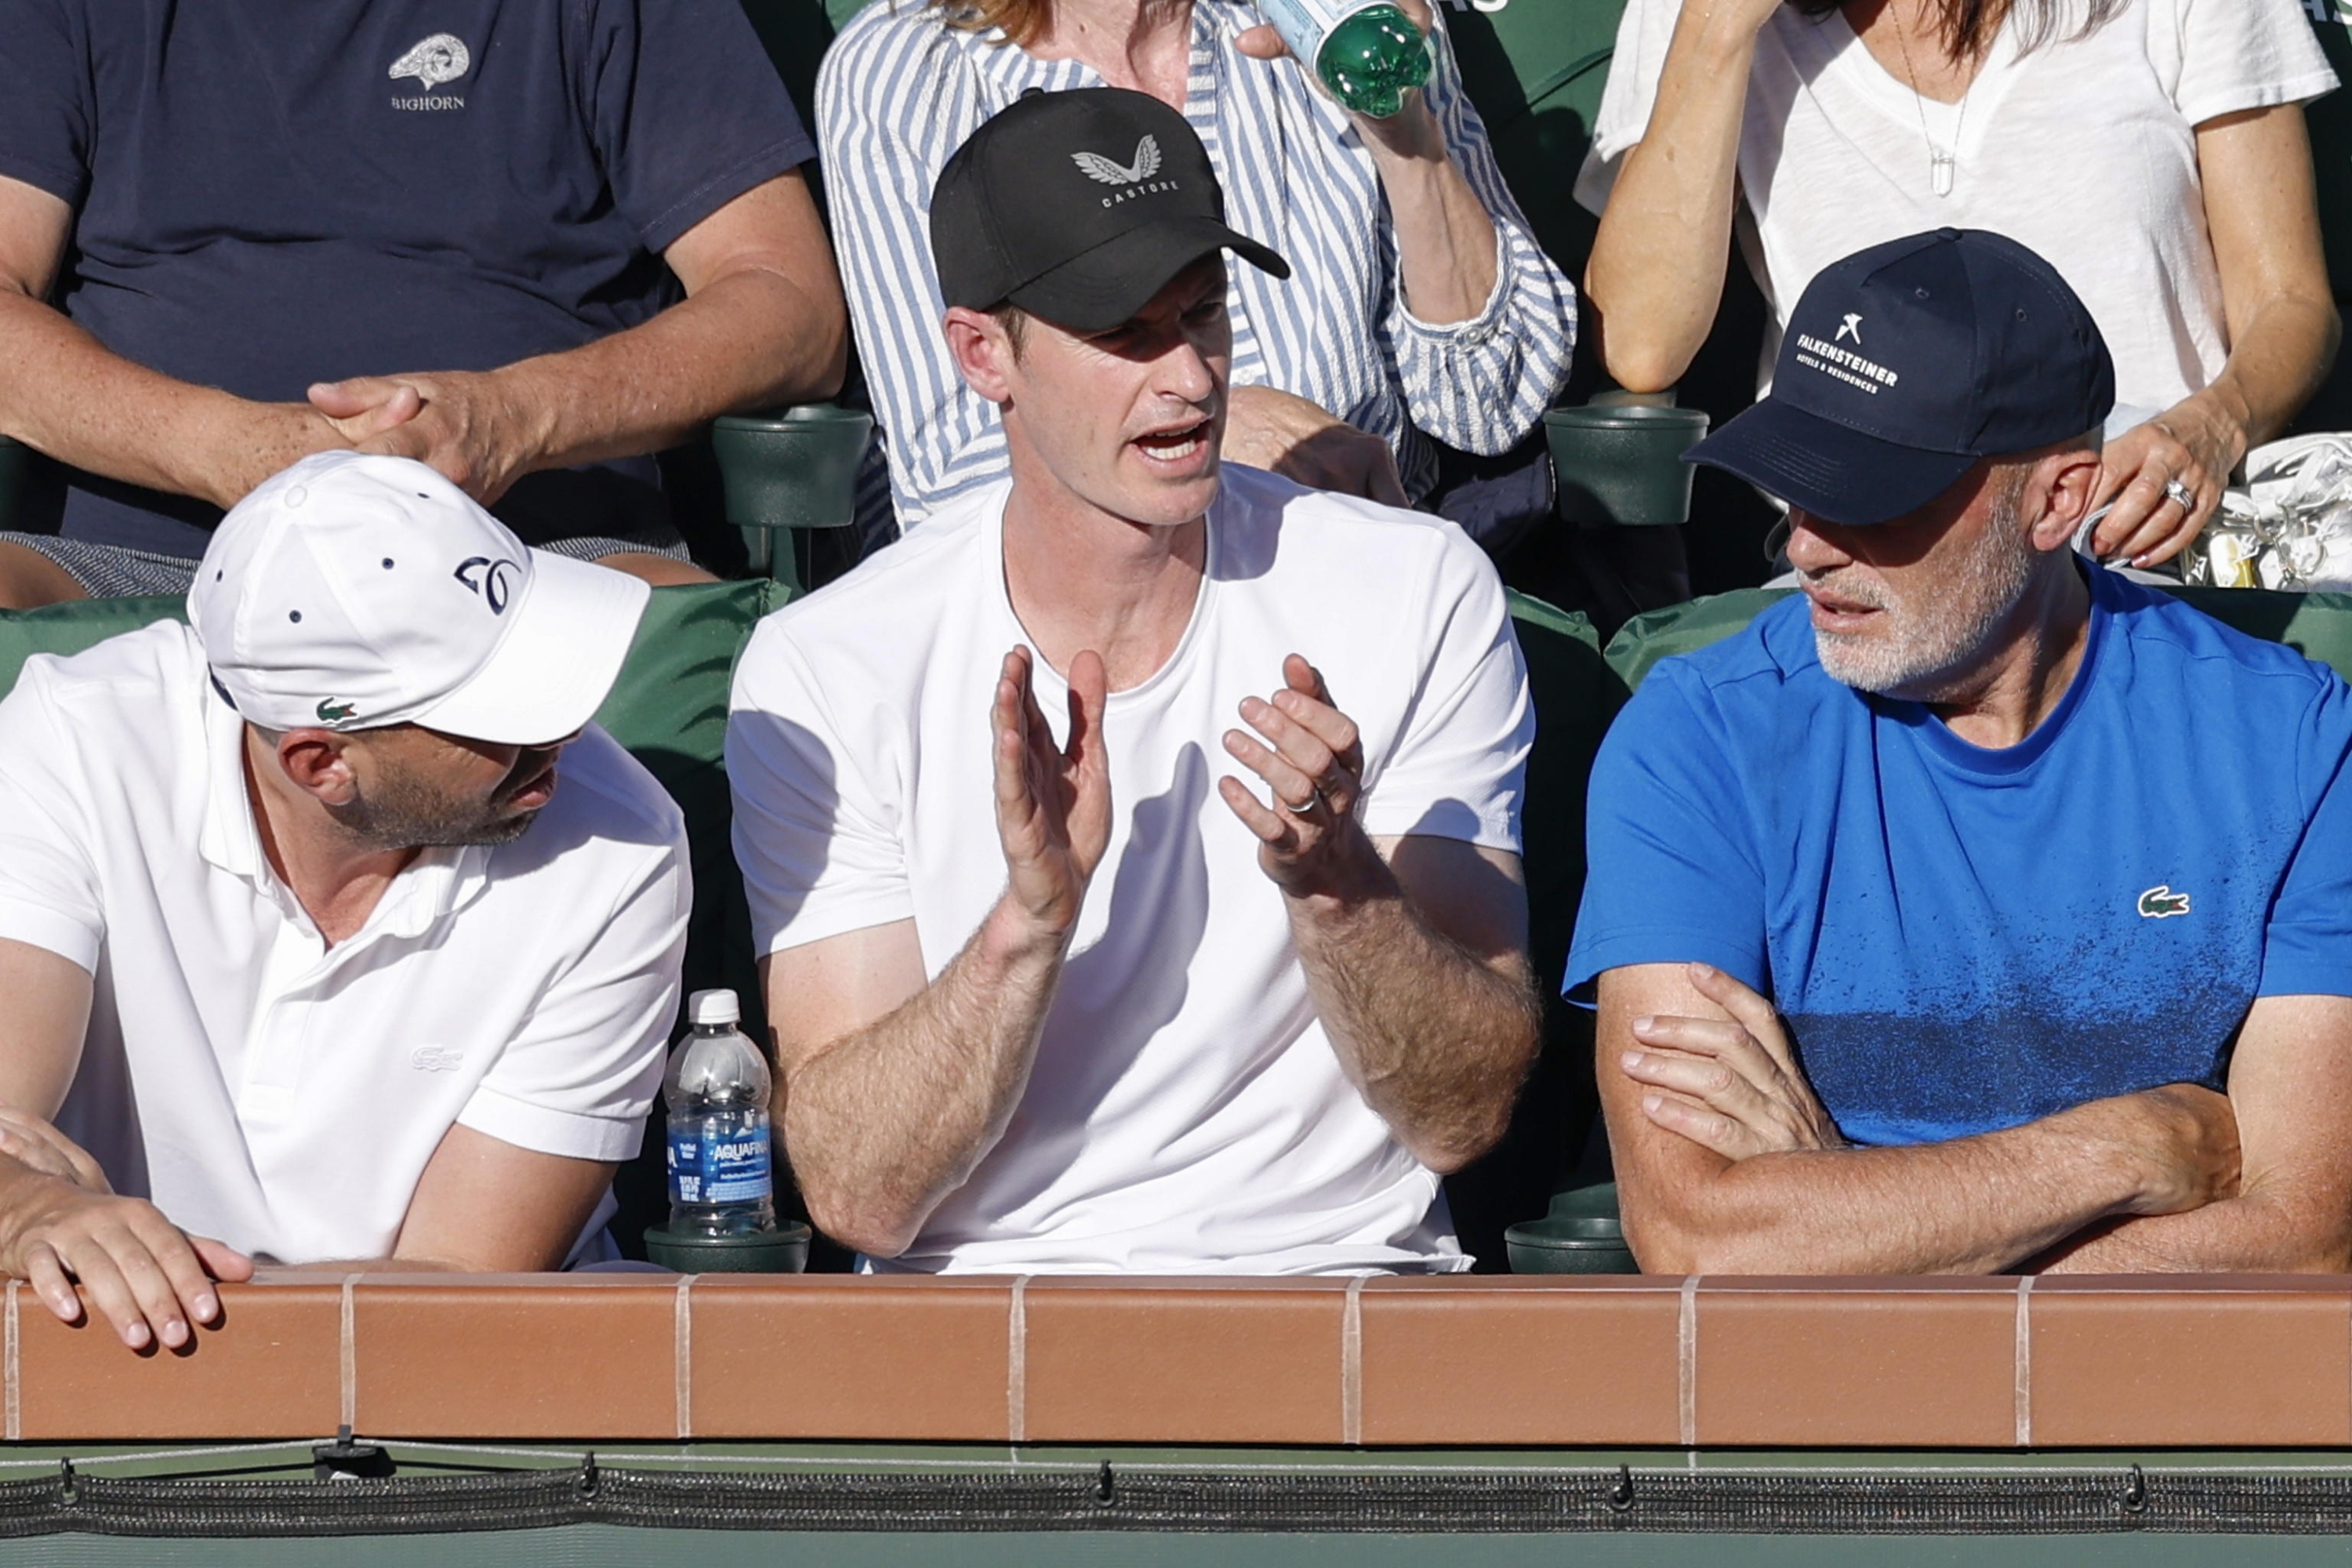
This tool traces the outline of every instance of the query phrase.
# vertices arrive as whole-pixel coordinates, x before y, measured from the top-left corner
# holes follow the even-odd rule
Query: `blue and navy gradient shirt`
[[[1590,787],[1590,873],[1567,977],[1570,998],[1590,1003],[1602,971],[1656,962],[1704,960],[1770,995],[1789,1023],[1805,1073],[1846,1136],[1867,1145],[1937,1142],[2018,1125],[2092,1100],[2180,1081],[2222,1088],[2233,1037],[2259,995],[2352,993],[2352,802],[2340,778],[2352,740],[2352,688],[2290,648],[2244,637],[2167,595],[2086,565],[2094,600],[2084,658],[2057,709],[2019,746],[1988,751],[1963,741],[1920,704],[1858,694],[1822,672],[1803,598],[1783,601],[1725,643],[1658,665],[1606,739]]]

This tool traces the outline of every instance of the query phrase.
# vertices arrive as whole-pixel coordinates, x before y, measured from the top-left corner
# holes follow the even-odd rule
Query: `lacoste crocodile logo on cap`
[[[1106,156],[1090,152],[1075,152],[1070,155],[1076,165],[1091,178],[1102,184],[1113,185],[1131,185],[1150,178],[1162,165],[1162,155],[1155,135],[1145,134],[1136,148],[1133,166],[1123,165]]]
[[[2142,918],[2161,919],[2190,912],[2190,897],[2187,893],[2174,893],[2168,884],[2160,884],[2143,892],[2137,900],[2137,911]]]
[[[419,41],[392,64],[388,75],[393,79],[414,79],[425,93],[465,76],[470,68],[470,54],[466,44],[451,34],[438,33]]]
[[[337,703],[331,700],[320,700],[315,710],[318,718],[321,722],[337,723],[347,721],[354,716],[356,707],[349,702]]]

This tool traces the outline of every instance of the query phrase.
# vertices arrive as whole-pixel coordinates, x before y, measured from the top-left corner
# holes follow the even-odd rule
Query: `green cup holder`
[[[799,566],[790,531],[842,529],[856,523],[856,478],[871,437],[873,420],[866,413],[829,405],[797,406],[768,414],[722,416],[715,422],[710,435],[724,489],[727,520],[742,531],[751,570],[798,584]]]
[[[1682,524],[1689,519],[1695,471],[1680,458],[1708,432],[1709,416],[1702,410],[1640,405],[1554,407],[1542,416],[1557,481],[1556,512],[1561,520],[1571,523],[1656,526]]]
[[[805,1224],[785,1223],[773,1231],[713,1237],[674,1234],[667,1225],[649,1227],[644,1235],[649,1260],[659,1267],[688,1274],[727,1273],[795,1274],[804,1272],[813,1232]]]
[[[1546,1217],[1506,1229],[1504,1242],[1514,1274],[1637,1274],[1640,1269],[1622,1235],[1614,1183],[1557,1194]]]
[[[725,487],[728,521],[740,527],[772,529],[839,528],[855,523],[855,480],[874,426],[867,413],[820,404],[763,415],[722,416],[713,424],[712,441]]]

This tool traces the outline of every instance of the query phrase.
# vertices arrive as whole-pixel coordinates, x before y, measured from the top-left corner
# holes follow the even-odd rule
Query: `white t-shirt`
[[[2119,403],[2154,415],[2202,388],[2221,371],[2229,345],[2220,279],[2207,227],[2194,131],[2199,124],[2238,110],[2309,100],[2336,82],[2296,0],[2127,0],[2119,15],[2084,39],[2060,36],[2021,58],[2005,26],[1961,105],[1925,100],[1879,64],[1838,11],[1812,19],[1784,5],[1760,32],[1750,78],[1738,151],[1741,246],[1780,327],[1810,279],[1832,262],[1874,245],[1945,226],[2000,231],[2042,254],[2070,282],[2097,321],[2115,359]],[[1644,138],[1681,0],[1629,0],[1577,199],[1600,212],[1625,152]],[[1929,140],[1958,155],[1949,195],[1933,194]],[[1769,378],[1780,332],[1768,333],[1761,374]]]
[[[1465,1267],[1433,1173],[1418,1163],[1348,1082],[1314,1011],[1280,893],[1256,864],[1257,841],[1216,795],[1219,775],[1242,773],[1219,743],[1245,696],[1278,690],[1286,654],[1303,653],[1362,731],[1367,784],[1360,818],[1372,836],[1432,835],[1515,852],[1532,710],[1502,588],[1485,558],[1451,522],[1329,495],[1231,464],[1210,519],[1206,574],[1181,646],[1150,680],[1109,697],[1105,722],[1115,818],[1108,853],[1093,879],[1024,1099],[1001,1142],[890,1267],[933,1271],[1295,1272]],[[993,819],[989,707],[1003,654],[1026,638],[1003,584],[1002,525],[1009,482],[956,501],[839,583],[773,614],[756,629],[737,670],[727,759],[735,797],[735,841],[762,954],[911,918],[929,974],[944,970],[1002,894],[1007,875]],[[1035,680],[1039,705],[1066,735],[1067,685],[1040,658]]]
[[[62,955],[95,974],[94,1016],[61,1126],[97,1155],[118,1191],[149,1196],[181,1227],[290,1263],[383,1256],[393,1247],[422,1171],[453,1122],[530,1150],[607,1162],[636,1152],[674,1016],[691,889],[680,813],[636,762],[593,727],[563,753],[556,794],[523,837],[508,846],[427,851],[392,882],[361,931],[330,949],[262,853],[241,763],[242,721],[211,689],[201,650],[189,628],[168,621],[108,641],[73,658],[33,658],[0,709],[0,935]]]

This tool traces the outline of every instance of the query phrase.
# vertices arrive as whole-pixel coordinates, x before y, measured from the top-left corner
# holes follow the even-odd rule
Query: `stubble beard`
[[[1911,599],[1897,598],[1880,581],[1858,576],[1842,582],[1843,569],[1815,580],[1842,598],[1881,611],[1885,626],[1874,635],[1815,631],[1818,657],[1825,674],[1857,690],[1913,700],[1934,701],[1956,686],[1982,650],[1991,630],[2014,610],[2032,582],[2040,553],[2017,531],[2021,485],[2013,485],[1997,500],[1992,519],[1969,553],[1953,563],[1950,578]]]
[[[514,774],[504,780],[488,802],[455,800],[406,770],[388,771],[369,793],[331,812],[343,830],[368,848],[395,850],[433,847],[496,847],[518,841],[535,821],[539,809],[514,815],[500,815],[522,780]],[[525,764],[519,759],[518,774]]]

